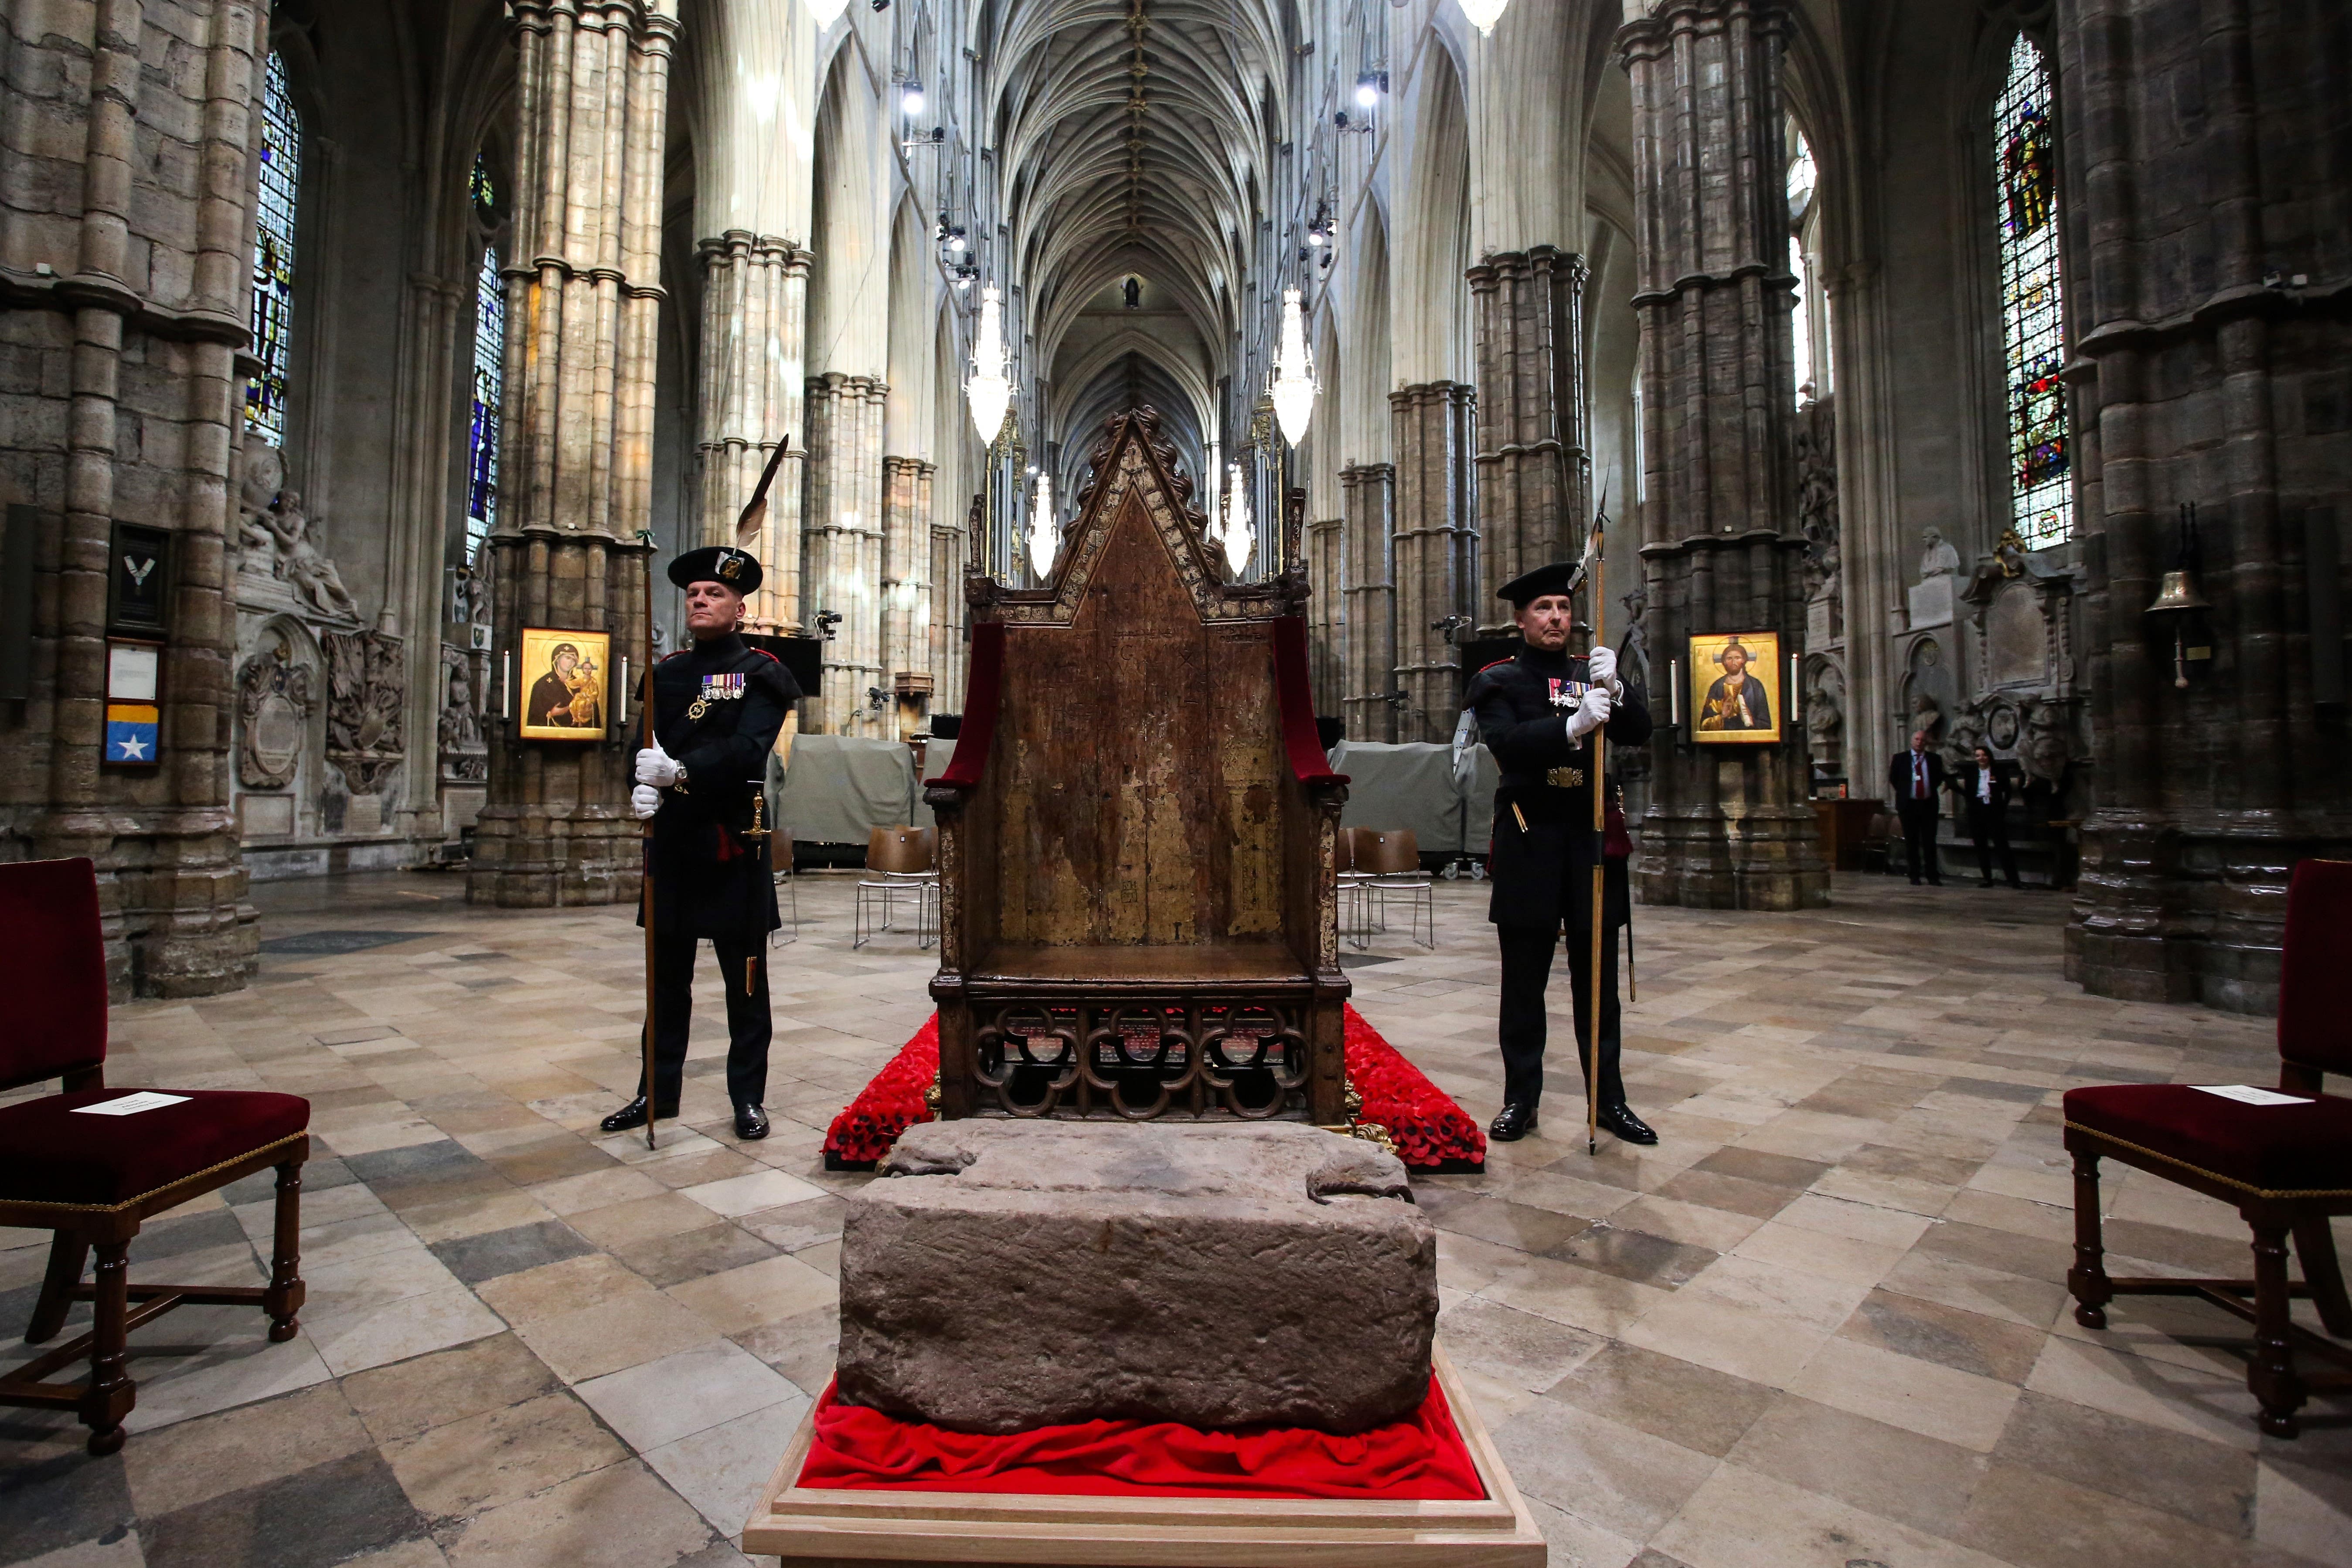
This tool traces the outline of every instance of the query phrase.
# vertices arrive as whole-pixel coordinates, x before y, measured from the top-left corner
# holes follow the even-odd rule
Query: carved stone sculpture
[[[1798,490],[1798,521],[1807,543],[1804,571],[1808,599],[1837,591],[1842,567],[1838,489],[1834,443],[1834,416],[1831,403],[1824,399],[1809,406],[1793,439]]]
[[[911,1126],[845,1212],[841,1258],[840,1398],[963,1430],[999,1433],[1100,1417],[1175,1421],[1219,1428],[1262,1423],[1357,1433],[1414,1409],[1426,1394],[1437,1300],[1433,1227],[1409,1200],[1403,1165],[1370,1143],[1294,1123],[1089,1128],[1064,1122],[967,1119]]]
[[[275,574],[291,584],[299,597],[320,615],[331,619],[357,620],[357,605],[344,585],[333,563],[313,542],[313,526],[301,507],[299,492],[281,491],[275,504],[259,517],[277,546]]]
[[[383,780],[404,757],[403,710],[404,699],[404,639],[379,631],[330,632],[322,637],[328,673],[327,757],[343,775],[353,796],[375,795]]]
[[[1958,551],[1943,536],[1938,529],[1930,527],[1923,531],[1922,536],[1925,547],[1919,563],[1919,576],[1924,581],[1928,578],[1958,574],[1960,569],[1960,560]]]
[[[273,790],[287,788],[297,773],[315,696],[312,667],[296,659],[283,633],[272,633],[270,646],[246,661],[237,677],[237,710],[242,741],[237,751],[240,783],[248,789]]]
[[[268,570],[274,563],[274,536],[264,519],[283,488],[285,476],[282,453],[257,433],[248,431],[243,444],[237,526],[241,569],[248,557],[257,570]]]
[[[445,782],[481,782],[488,778],[488,755],[481,710],[476,699],[473,659],[465,649],[444,645],[440,651],[444,673],[443,701],[437,726],[440,775]]]

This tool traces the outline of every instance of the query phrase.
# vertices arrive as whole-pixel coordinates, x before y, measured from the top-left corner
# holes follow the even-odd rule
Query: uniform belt
[[[1544,775],[1545,783],[1550,786],[1563,788],[1582,788],[1586,783],[1586,770],[1579,767],[1560,766],[1549,769]]]

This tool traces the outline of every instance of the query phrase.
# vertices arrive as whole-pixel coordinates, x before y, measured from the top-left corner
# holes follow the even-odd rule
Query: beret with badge
[[[670,563],[667,574],[672,583],[682,589],[698,582],[713,582],[745,595],[756,591],[762,583],[762,570],[756,557],[741,550],[721,545],[705,547],[681,553]]]

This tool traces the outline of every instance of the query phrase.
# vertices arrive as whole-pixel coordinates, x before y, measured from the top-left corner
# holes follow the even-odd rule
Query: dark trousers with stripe
[[[724,984],[730,1041],[726,1073],[730,1098],[735,1105],[763,1104],[772,1027],[769,998],[767,939],[763,933],[712,940]],[[699,940],[688,934],[661,933],[655,940],[655,967],[656,1114],[667,1117],[677,1115],[690,1032],[692,1003],[691,984]]]
[[[1540,1100],[1545,1080],[1543,1063],[1549,1032],[1545,996],[1555,950],[1562,944],[1560,928],[1497,925],[1502,976],[1498,1034],[1505,1068],[1505,1101],[1533,1106]],[[1604,931],[1598,1103],[1604,1107],[1624,1104],[1625,1095],[1620,1074],[1621,1025],[1618,971],[1619,931],[1613,923]],[[1570,931],[1567,939],[1580,1076],[1590,1064],[1591,974],[1591,935]]]

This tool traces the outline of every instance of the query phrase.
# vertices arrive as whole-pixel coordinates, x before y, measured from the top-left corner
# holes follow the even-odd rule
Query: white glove
[[[659,746],[637,752],[635,768],[637,784],[665,788],[675,783],[680,773],[679,764]]]
[[[661,795],[657,789],[648,784],[638,784],[633,790],[631,795],[631,808],[639,820],[649,819],[655,816],[661,805]]]
[[[1591,683],[1608,688],[1612,695],[1622,694],[1617,670],[1617,656],[1614,649],[1604,644],[1593,647],[1587,656],[1589,678]]]
[[[1607,689],[1596,687],[1584,693],[1580,706],[1567,717],[1566,734],[1571,742],[1601,728],[1609,719],[1612,709],[1612,700]]]

